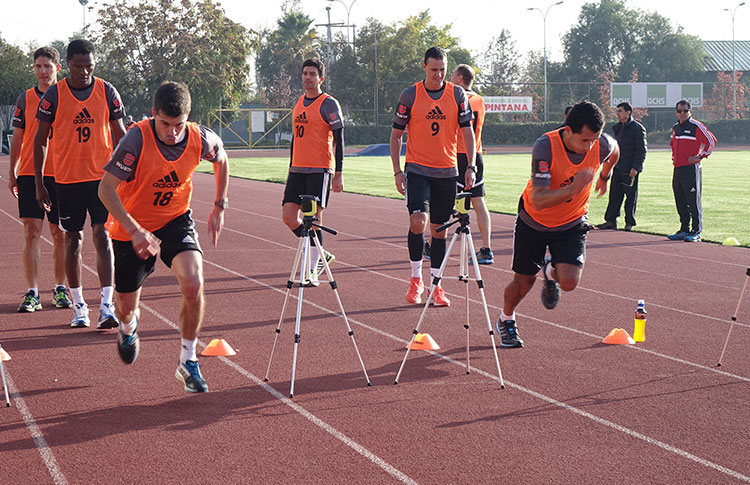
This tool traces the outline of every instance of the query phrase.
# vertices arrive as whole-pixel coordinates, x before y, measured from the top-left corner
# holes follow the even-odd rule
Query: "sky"
[[[532,50],[542,52],[544,45],[544,24],[541,12],[527,8],[538,8],[544,11],[556,2],[552,0],[473,0],[464,4],[471,5],[471,10],[461,9],[459,2],[415,0],[301,0],[301,8],[319,25],[327,22],[326,7],[330,7],[331,23],[346,23],[348,8],[350,24],[363,25],[368,17],[374,17],[384,23],[396,22],[429,8],[435,25],[452,24],[452,34],[461,40],[461,45],[480,56],[491,39],[503,28],[510,32],[520,55]],[[84,11],[78,0],[33,0],[34,11],[45,13],[37,22],[29,16],[26,3],[18,1],[6,1],[0,11],[0,33],[5,40],[25,48],[30,44],[36,46],[55,40],[65,40],[83,25]],[[649,11],[655,11],[671,20],[674,26],[682,26],[685,32],[705,40],[732,40],[732,15],[725,8],[733,10],[742,0],[626,0],[628,7]],[[221,0],[221,4],[229,18],[249,28],[273,27],[280,14],[284,0]],[[576,22],[581,6],[594,0],[564,0],[563,4],[550,7],[546,20],[547,47],[548,59],[556,61],[562,60],[561,38]],[[736,40],[750,40],[750,3],[737,8],[734,23]],[[96,22],[96,6],[103,4],[102,0],[89,0],[85,16],[86,22]],[[317,27],[321,34],[325,39],[325,27]]]

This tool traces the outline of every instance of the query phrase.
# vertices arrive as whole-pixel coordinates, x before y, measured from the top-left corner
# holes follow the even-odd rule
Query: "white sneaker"
[[[114,313],[114,304],[109,304],[103,303],[100,305],[100,309],[98,318],[97,329],[107,329],[116,328],[120,325]]]
[[[74,318],[71,323],[70,326],[74,328],[89,327],[90,325],[89,314],[89,310],[86,303],[81,303],[83,304],[76,303],[73,308],[74,310]]]

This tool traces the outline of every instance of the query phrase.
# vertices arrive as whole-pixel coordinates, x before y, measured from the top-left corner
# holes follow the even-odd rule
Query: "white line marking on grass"
[[[743,481],[750,483],[750,477],[734,470],[715,463],[636,431],[545,395],[504,379],[505,384],[546,402],[591,420],[596,423],[663,449],[679,456]],[[279,289],[213,262],[203,260],[208,264],[233,275],[262,286],[282,294],[286,294],[286,289]],[[408,345],[409,340],[403,339],[352,318],[348,317],[350,322],[384,336],[401,344]],[[466,364],[435,351],[426,351],[431,354],[464,369]],[[307,300],[303,301],[309,305],[333,316],[341,316],[340,312],[325,307]],[[499,378],[483,370],[470,366],[473,371],[499,384]],[[708,370],[715,370],[710,368],[653,352],[647,352]],[[748,379],[722,372],[717,372],[725,375],[747,381]],[[545,322],[557,327],[567,328],[550,322]],[[277,390],[274,394],[286,400]],[[575,331],[585,335],[593,335],[582,331]],[[252,380],[259,379],[253,375]],[[290,293],[290,297],[297,298]],[[353,267],[357,266],[347,265]]]
[[[51,477],[56,485],[64,485],[68,483],[65,476],[61,471],[55,458],[54,454],[45,439],[41,430],[37,424],[35,419],[29,410],[24,399],[15,384],[6,366],[6,379],[11,397],[23,420],[28,429],[36,447],[40,454],[43,462],[48,470]]]
[[[225,357],[219,357],[221,361],[254,383],[315,425],[331,435],[356,452],[379,467],[389,475],[403,483],[416,484],[414,480],[346,435],[313,414],[297,403],[283,395],[273,387],[265,383],[262,379]],[[180,326],[164,316],[148,305],[141,302],[140,306],[147,310],[163,322],[179,332]],[[207,347],[205,343],[199,340],[199,345],[203,348]],[[228,270],[232,274],[243,276],[238,273]],[[204,260],[205,262],[218,267],[222,267]]]

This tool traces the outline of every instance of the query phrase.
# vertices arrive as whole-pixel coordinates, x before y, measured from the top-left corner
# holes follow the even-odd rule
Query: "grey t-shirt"
[[[42,108],[42,103],[40,103],[36,116],[40,121],[54,123],[57,108],[59,104],[59,94],[58,89],[59,83],[49,87],[44,94],[42,99],[47,101],[50,105],[46,108]],[[109,119],[111,121],[123,118],[125,115],[124,107],[119,93],[113,85],[104,80],[105,95],[110,114]],[[86,100],[91,94],[95,84],[95,78],[88,87],[81,89],[74,88],[67,84],[73,96],[80,101]]]
[[[344,125],[343,126],[342,112],[339,104],[337,100],[330,95],[321,103],[319,111],[322,118],[329,126],[332,131],[339,129],[343,129]],[[290,165],[290,172],[295,173],[333,173],[332,169],[313,167],[296,167]],[[309,98],[305,96],[302,103],[306,107],[315,102],[319,98]]]
[[[15,128],[20,128],[25,130],[26,126],[25,123],[26,119],[25,115],[26,107],[26,97],[27,91],[25,91],[17,98],[16,107],[12,119],[12,126]],[[36,93],[39,97],[41,99],[44,94],[37,88],[39,87],[34,87]]]
[[[416,94],[416,85],[411,85],[402,91],[399,97],[392,121],[394,129],[405,130],[411,117],[411,110],[415,102]],[[454,84],[454,97],[458,107],[458,122],[460,127],[471,126],[473,115],[466,93],[462,87]],[[417,173],[424,176],[439,178],[443,178],[454,177],[458,175],[457,167],[449,168],[437,168],[429,167],[413,163],[405,163],[404,173]],[[433,91],[425,89],[430,98],[434,100],[440,99],[444,92],[446,86],[444,83],[441,88]],[[458,136],[462,136],[459,132]]]
[[[532,149],[532,172],[531,177],[533,187],[550,187],[551,179],[552,150],[550,138],[546,135],[542,135],[535,142]],[[562,226],[552,228],[539,224],[528,215],[523,207],[523,199],[521,199],[518,216],[522,221],[535,230],[546,232],[564,231],[587,221],[586,215]],[[608,160],[617,143],[610,135],[603,132],[599,139],[600,164]],[[586,155],[572,152],[566,149],[566,153],[571,163],[576,165],[582,163]]]
[[[143,147],[143,134],[139,126],[134,126],[124,136],[116,148],[111,159],[103,169],[124,181],[133,181]],[[213,162],[217,161],[224,150],[221,138],[209,128],[199,124],[201,140],[201,158]],[[154,129],[154,120],[150,119],[149,125],[153,133],[158,148],[162,156],[168,161],[177,160],[182,154],[187,146],[190,131],[186,129],[184,138],[174,145],[167,145],[158,138]],[[126,157],[134,162],[123,163]]]

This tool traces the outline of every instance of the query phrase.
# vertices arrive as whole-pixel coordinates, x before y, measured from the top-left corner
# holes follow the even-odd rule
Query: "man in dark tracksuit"
[[[614,168],[610,185],[609,200],[605,215],[605,223],[597,225],[597,229],[617,229],[616,221],[620,214],[620,208],[625,197],[625,230],[630,231],[636,224],[635,215],[637,202],[639,173],[642,171],[647,151],[647,140],[644,126],[632,118],[632,107],[628,102],[617,104],[616,113],[619,122],[613,126],[613,131],[620,148],[620,158],[618,163]]]
[[[708,157],[712,152],[717,141],[715,136],[700,122],[691,117],[691,103],[686,100],[680,100],[676,106],[676,113],[679,121],[672,127],[672,135],[670,143],[674,168],[672,183],[676,206],[680,218],[681,226],[678,232],[667,237],[671,240],[682,240],[690,242],[697,242],[701,240],[702,220],[702,212],[701,197],[702,189],[701,160]],[[689,226],[692,218],[692,230]]]

